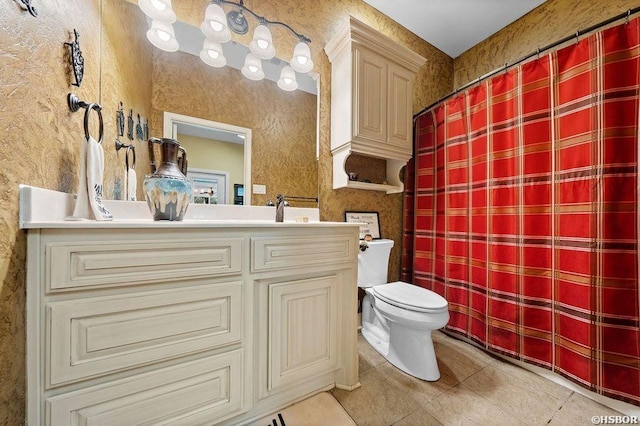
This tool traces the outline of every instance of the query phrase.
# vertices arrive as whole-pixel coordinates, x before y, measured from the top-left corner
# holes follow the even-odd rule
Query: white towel
[[[129,167],[127,174],[127,192],[126,190],[127,195],[126,199],[129,201],[136,201],[137,178],[135,169]]]
[[[76,202],[73,215],[74,219],[112,220],[113,218],[111,214],[102,203],[103,189],[104,155],[102,146],[95,141],[91,136],[82,143],[82,151],[80,159],[79,182]]]

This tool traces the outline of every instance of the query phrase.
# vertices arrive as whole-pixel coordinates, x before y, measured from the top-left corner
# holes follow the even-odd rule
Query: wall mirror
[[[190,169],[202,171],[229,172],[224,199],[227,204],[238,203],[241,198],[244,205],[264,205],[277,194],[317,198],[318,194],[317,130],[319,77],[297,74],[299,89],[292,92],[281,91],[273,80],[250,81],[240,71],[247,47],[233,40],[223,45],[228,66],[216,69],[204,63],[199,56],[205,35],[193,23],[177,22],[173,25],[181,48],[175,52],[160,51],[145,38],[150,23],[134,1],[115,0],[102,2],[103,26],[102,44],[101,101],[103,105],[115,106],[124,101],[125,113],[142,111],[149,119],[152,137],[177,137],[179,141],[199,138],[192,133],[210,132],[228,136],[232,133],[249,136],[250,145],[243,143],[243,169],[241,173],[222,169],[218,165],[223,154],[219,151],[211,162],[199,151],[188,148]],[[287,63],[279,58],[263,62],[264,74],[277,73]],[[291,202],[291,206],[318,207],[315,202]],[[146,150],[145,141],[135,141],[140,149]],[[202,1],[201,19],[207,3]],[[259,193],[252,193],[254,183]],[[211,137],[199,139],[200,144]],[[172,124],[167,127],[166,116]]]

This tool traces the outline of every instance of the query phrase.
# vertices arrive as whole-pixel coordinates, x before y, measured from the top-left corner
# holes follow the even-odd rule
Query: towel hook
[[[98,103],[94,103],[88,104],[87,102],[80,100],[74,93],[69,93],[67,98],[69,107],[72,112],[77,112],[81,108],[85,108],[84,125],[85,136],[87,140],[90,138],[89,125],[89,116],[91,111],[94,110],[98,113],[99,121],[99,137],[97,142],[101,144],[103,139],[104,133],[104,124],[102,115],[101,111],[102,107]]]

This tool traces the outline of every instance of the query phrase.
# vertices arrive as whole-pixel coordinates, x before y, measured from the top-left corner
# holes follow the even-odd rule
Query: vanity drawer
[[[356,243],[352,235],[331,235],[333,236],[295,237],[256,237],[251,239],[252,247],[252,272],[286,269],[308,266],[330,264],[338,262],[354,262],[357,256]]]
[[[224,283],[176,288],[158,291],[46,303],[46,350],[47,364],[46,387],[51,388],[70,383],[193,353],[242,342],[242,281]]]
[[[48,398],[46,402],[48,407],[46,425],[67,425],[76,424],[98,426],[106,426],[132,424],[177,424],[181,425],[208,424],[226,419],[243,411],[242,394],[242,350],[237,350],[191,362],[185,363],[132,377]]]
[[[132,242],[127,240],[103,242],[90,241],[69,243],[60,243],[50,242],[45,245],[46,290],[55,290],[115,286],[175,280],[179,279],[241,273],[242,238],[226,238],[224,239],[192,239],[182,242],[162,240]]]

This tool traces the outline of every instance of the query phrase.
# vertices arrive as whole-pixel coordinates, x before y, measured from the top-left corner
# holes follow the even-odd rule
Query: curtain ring
[[[628,9],[626,18],[626,22],[625,22],[628,26],[630,17],[631,11],[631,9]]]
[[[96,110],[98,114],[99,120],[99,134],[98,143],[101,144],[103,139],[104,131],[104,126],[103,119],[101,111],[101,106],[96,103],[92,103],[87,106],[85,113],[84,120],[84,124],[85,136],[88,141],[90,137],[89,128],[89,116],[92,110]]]
[[[579,38],[580,32],[578,31],[577,30],[575,35],[576,39],[576,45],[579,41]]]
[[[540,57],[540,48],[537,48],[537,58],[539,61]]]

